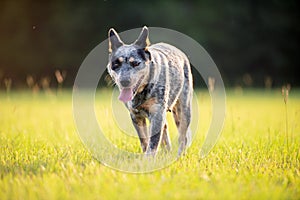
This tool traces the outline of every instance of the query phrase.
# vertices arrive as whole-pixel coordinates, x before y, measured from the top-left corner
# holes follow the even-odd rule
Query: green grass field
[[[287,105],[287,122],[285,105],[279,89],[270,91],[261,90],[227,91],[227,110],[225,124],[220,138],[216,146],[205,159],[199,159],[199,151],[204,139],[210,120],[210,98],[206,91],[198,91],[197,95],[201,114],[199,128],[193,143],[186,156],[182,157],[176,162],[165,168],[151,173],[139,174],[133,174],[116,171],[101,164],[95,160],[81,142],[77,133],[72,113],[72,91],[63,91],[59,94],[34,94],[25,91],[13,92],[8,95],[2,91],[0,97],[0,199],[148,199],[300,199],[300,90],[291,90]],[[140,151],[137,139],[120,133],[119,129],[111,123],[107,107],[103,104],[95,104],[97,118],[107,130],[106,136],[120,148],[136,152]],[[98,91],[96,99],[102,98],[107,91]],[[176,136],[174,126],[170,126],[172,137]]]

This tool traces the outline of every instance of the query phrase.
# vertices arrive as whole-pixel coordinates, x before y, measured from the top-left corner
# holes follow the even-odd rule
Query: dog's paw
[[[145,153],[145,157],[150,158],[154,158],[156,156],[157,152],[155,149],[152,149],[148,148]]]

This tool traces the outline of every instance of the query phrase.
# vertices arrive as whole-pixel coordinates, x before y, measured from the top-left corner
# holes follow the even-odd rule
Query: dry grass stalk
[[[29,75],[26,77],[26,82],[29,88],[32,89],[35,83],[33,76]]]
[[[12,79],[10,78],[6,78],[4,79],[4,83],[6,90],[7,94],[10,92],[12,84]]]
[[[51,90],[50,85],[51,80],[50,77],[46,76],[48,77],[42,77],[40,81],[40,84],[45,92],[48,94],[51,94]]]
[[[64,70],[62,71],[58,70],[55,70],[55,74],[54,72],[58,85],[58,91],[61,91],[62,90],[62,86],[67,74],[68,73]]]
[[[272,77],[268,76],[266,76],[264,80],[264,84],[266,89],[271,89],[272,87],[273,82]]]
[[[289,139],[288,126],[289,128],[288,123],[288,110],[287,106],[289,94],[290,88],[291,90],[291,85],[289,84],[285,85],[287,86],[282,86],[282,90],[281,91],[283,98],[285,106],[285,119],[286,117],[285,123],[285,127],[286,127],[285,131],[286,133],[287,147],[289,150]]]
[[[209,91],[212,92],[214,91],[215,87],[215,78],[211,77],[208,77],[208,83]]]

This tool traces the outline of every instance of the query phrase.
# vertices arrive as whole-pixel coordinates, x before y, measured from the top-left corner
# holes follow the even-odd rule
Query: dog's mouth
[[[139,88],[144,77],[145,76],[142,76],[133,87],[123,88],[122,88],[119,96],[119,100],[125,103],[132,100],[134,96],[137,92],[137,91]]]

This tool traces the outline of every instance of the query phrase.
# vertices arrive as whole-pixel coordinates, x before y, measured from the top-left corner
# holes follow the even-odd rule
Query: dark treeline
[[[231,0],[225,1],[182,1],[178,0],[174,1],[164,0],[138,1],[109,0],[103,1],[85,1],[55,0],[49,1],[17,0],[1,0],[0,5],[0,87],[4,88],[3,79],[11,78],[14,87],[26,86],[26,77],[30,74],[35,80],[46,76],[53,80],[50,84],[55,84],[54,70],[66,70],[67,76],[65,86],[72,86],[76,73],[85,56],[98,44],[106,39],[108,28],[113,27],[119,31],[123,31],[145,25],[150,26],[163,27],[176,30],[188,35],[198,41],[210,54],[218,66],[227,85],[254,86],[259,86],[263,87],[267,84],[277,86],[287,83],[300,86],[300,80],[296,76],[296,68],[300,67],[299,58],[299,38],[300,26],[299,5],[297,0],[278,1],[280,0],[263,1],[254,0],[248,1],[241,1]]]

